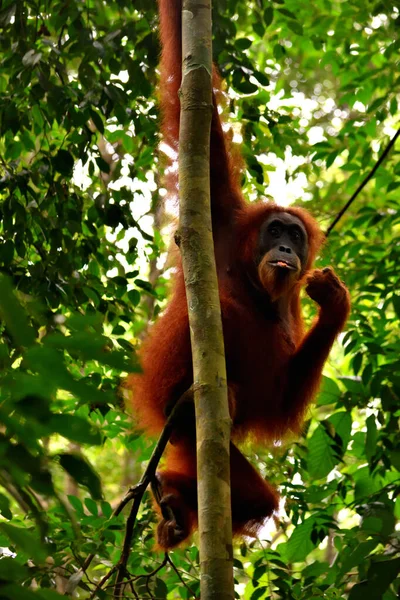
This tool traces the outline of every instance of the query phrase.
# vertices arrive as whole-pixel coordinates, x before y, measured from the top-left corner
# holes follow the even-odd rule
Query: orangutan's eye
[[[268,230],[271,236],[276,238],[280,236],[282,232],[282,231],[281,227],[278,225],[271,225]]]

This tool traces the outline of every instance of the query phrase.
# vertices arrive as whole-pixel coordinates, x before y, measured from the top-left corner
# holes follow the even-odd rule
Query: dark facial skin
[[[288,213],[276,213],[269,216],[260,229],[259,242],[259,252],[258,263],[266,257],[270,266],[279,270],[285,270],[289,272],[296,272],[299,276],[306,266],[308,251],[308,238],[306,230],[301,220],[295,216]]]

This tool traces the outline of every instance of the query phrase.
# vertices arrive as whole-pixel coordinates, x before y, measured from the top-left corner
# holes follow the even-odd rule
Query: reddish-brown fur
[[[240,440],[249,436],[258,443],[266,443],[281,437],[289,431],[299,432],[307,406],[317,390],[323,366],[336,336],[343,326],[349,310],[348,293],[332,272],[309,271],[323,240],[320,228],[307,211],[296,207],[283,208],[273,203],[246,204],[239,186],[240,159],[233,159],[224,135],[215,101],[211,137],[211,198],[213,226],[225,345],[227,373],[233,416],[232,440]],[[179,265],[173,296],[165,312],[153,328],[141,352],[143,374],[131,376],[132,400],[140,425],[153,435],[159,433],[165,424],[165,408],[172,405],[193,383],[187,308],[183,275]],[[271,213],[285,212],[300,218],[307,231],[309,243],[308,259],[300,279],[274,303],[261,283],[255,258],[260,227]],[[160,473],[160,483],[165,500],[179,520],[180,536],[176,532],[176,521],[164,515],[158,530],[159,546],[166,548],[174,546],[187,536],[196,525],[196,474],[195,433],[191,417],[187,417],[167,451],[165,470]],[[180,20],[181,0],[159,0],[162,50],[161,71],[161,95],[164,140],[177,149],[179,130],[179,107],[178,92],[181,76]],[[277,508],[278,494],[256,471],[233,444],[231,444],[231,468],[233,529],[235,533],[254,534],[266,518]],[[308,294],[321,305],[319,317],[305,336],[300,303],[300,290],[307,283]],[[214,73],[215,94],[220,81]],[[169,180],[170,191],[177,181]]]

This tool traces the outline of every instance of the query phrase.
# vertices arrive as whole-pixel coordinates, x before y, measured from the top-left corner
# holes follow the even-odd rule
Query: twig
[[[91,593],[90,598],[90,599],[94,598],[98,591],[111,577],[117,570],[117,565],[114,565],[110,570],[100,581],[93,592]]]
[[[125,507],[131,500],[136,499],[126,524],[126,534],[124,542],[124,549],[126,549],[127,541],[128,527],[132,527],[132,531],[139,507],[143,496],[151,480],[154,476],[157,466],[172,432],[172,421],[176,412],[173,410],[162,432],[145,471],[139,483],[129,489],[123,498],[113,512],[109,520],[119,515]],[[80,568],[80,573],[84,575],[95,557],[94,553],[87,556]],[[96,593],[109,578],[118,568],[116,564],[109,572],[107,577],[101,580],[92,594],[89,598],[94,598]],[[123,551],[120,561],[120,563],[125,556]]]
[[[38,529],[43,542],[48,529],[48,524],[43,518],[42,514],[44,511],[39,499],[28,487],[25,491],[22,487],[18,488],[11,480],[11,477],[4,471],[0,471],[0,483],[4,488],[14,499],[19,505],[23,511],[27,514],[31,513]]]
[[[151,578],[161,570],[168,562],[167,554],[166,552],[163,561],[155,569],[148,573],[143,574],[135,575],[124,581],[125,585],[130,584],[131,584],[139,579],[149,579]],[[113,584],[109,584],[111,585],[105,587],[104,589],[106,589],[113,586]]]
[[[61,28],[57,43],[57,46],[60,51],[61,49],[62,43],[62,39],[65,29],[65,23]]]
[[[29,512],[32,507],[30,502],[22,496],[20,492],[13,486],[11,482],[6,481],[0,473],[0,483],[4,488],[14,499],[25,513],[29,513]]]
[[[380,157],[368,175],[364,179],[361,183],[348,201],[344,206],[339,212],[331,224],[328,228],[325,235],[328,237],[330,233],[335,226],[353,202],[365,186],[368,183],[387,156],[400,134],[400,128],[390,141]]]
[[[121,597],[122,587],[122,583],[127,569],[126,569],[131,547],[134,526],[139,508],[145,491],[153,479],[159,462],[167,444],[173,432],[174,427],[175,417],[180,408],[181,402],[180,398],[171,412],[149,461],[149,462],[140,482],[130,491],[134,500],[131,510],[126,523],[125,537],[123,545],[123,548],[119,562],[117,566],[118,570],[113,598],[117,599]],[[186,394],[184,394],[181,399],[186,402]]]
[[[182,583],[193,597],[196,598],[196,595],[187,583],[185,582],[178,569],[173,562],[167,553],[166,554],[166,558],[168,563],[172,568],[175,572]]]
[[[136,591],[134,587],[133,582],[131,582],[129,583],[131,590],[132,594],[134,595],[136,600],[139,600],[139,596]]]
[[[126,566],[128,561],[136,518],[143,496],[149,484],[153,481],[158,464],[162,456],[166,446],[173,432],[176,415],[182,403],[187,401],[188,392],[186,392],[178,401],[173,408],[155,447],[142,477],[138,484],[130,488],[113,512],[111,519],[119,515],[126,505],[132,500],[134,500],[131,510],[126,523],[125,536],[121,556],[118,562],[98,584],[96,588],[90,596],[91,600],[113,573],[118,572],[115,585],[114,598],[121,598],[122,584],[127,572]],[[85,573],[96,554],[91,554],[85,560],[79,571]]]
[[[150,579],[146,579],[146,588],[148,596],[153,600],[155,600],[155,598],[150,589],[149,580]]]

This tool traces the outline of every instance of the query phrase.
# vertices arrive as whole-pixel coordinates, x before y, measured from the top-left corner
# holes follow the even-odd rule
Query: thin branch
[[[148,596],[153,600],[156,600],[154,595],[152,593],[150,589],[149,581],[147,578],[146,583],[146,588]]]
[[[48,524],[43,518],[42,514],[44,511],[39,499],[28,487],[26,490],[15,485],[11,480],[11,478],[6,471],[0,471],[0,483],[9,494],[19,505],[23,511],[27,514],[31,513],[32,516],[40,533],[42,542],[48,530]]]
[[[168,556],[166,552],[163,560],[155,569],[148,573],[131,576],[128,580],[127,578],[124,583],[125,585],[130,584],[138,580],[139,579],[150,579],[155,575],[162,569],[165,567],[168,562]],[[110,587],[113,587],[113,583],[103,588],[106,589]]]
[[[131,590],[132,594],[134,595],[136,600],[139,600],[139,596],[136,591],[134,587],[133,582],[131,582],[129,583]]]
[[[155,447],[142,477],[138,484],[130,488],[124,497],[114,511],[110,519],[119,515],[126,505],[132,500],[134,500],[131,510],[126,523],[124,543],[120,559],[102,579],[90,596],[91,599],[95,597],[98,591],[111,576],[117,571],[117,576],[115,584],[114,598],[121,598],[122,584],[128,573],[126,566],[128,561],[132,542],[134,525],[143,496],[148,486],[154,479],[157,467],[167,444],[173,432],[176,415],[180,408],[182,402],[187,402],[188,392],[186,392],[178,401],[173,408]],[[83,573],[87,570],[96,554],[91,554],[85,560],[79,571]]]
[[[181,574],[167,553],[166,552],[165,556],[168,563],[172,568],[175,572],[182,583],[193,597],[196,598],[196,595],[190,587],[184,580]]]
[[[65,23],[61,28],[57,43],[57,46],[60,51],[62,47],[62,40],[65,29]]]
[[[328,237],[330,233],[341,218],[354,201],[365,186],[370,180],[372,178],[379,167],[383,162],[391,150],[400,134],[400,128],[390,141],[380,157],[368,175],[363,180],[349,200],[339,212],[331,224],[328,228],[325,235]]]
[[[123,580],[127,571],[127,564],[132,543],[133,531],[137,515],[144,493],[151,482],[154,478],[157,467],[162,455],[174,429],[175,416],[180,408],[181,402],[181,398],[174,407],[166,423],[140,482],[130,491],[134,500],[131,510],[126,523],[125,537],[121,557],[118,564],[118,571],[113,598],[117,599],[121,597],[122,587]],[[186,400],[186,393],[181,397]]]
[[[0,476],[0,483],[4,488],[14,499],[25,513],[29,513],[32,507],[30,502],[22,496],[20,492],[15,487],[11,482],[5,480],[1,474]]]
[[[110,570],[100,581],[93,592],[91,594],[89,599],[93,599],[96,595],[99,589],[101,589],[104,585],[111,577],[117,570],[117,565],[114,565]]]

